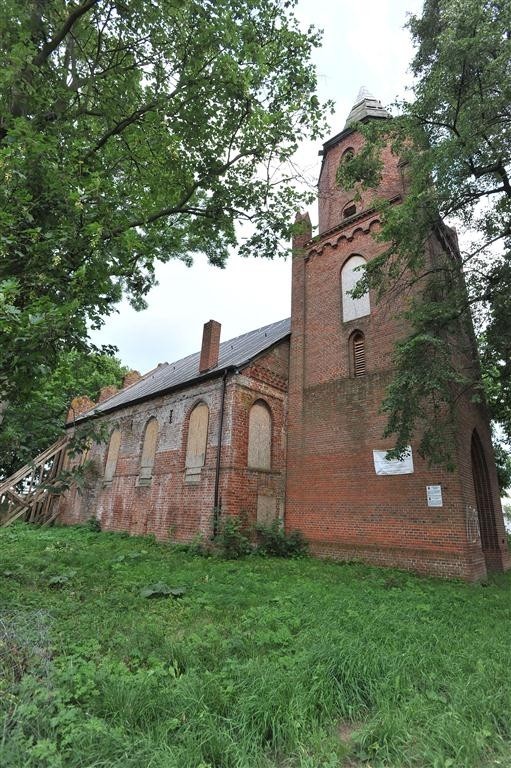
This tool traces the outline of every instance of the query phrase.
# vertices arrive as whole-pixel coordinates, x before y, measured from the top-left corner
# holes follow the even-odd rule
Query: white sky
[[[176,360],[200,349],[203,323],[212,318],[222,323],[222,341],[288,316],[290,312],[290,260],[242,259],[233,254],[224,270],[209,266],[205,259],[196,259],[191,269],[177,261],[158,266],[157,273],[159,284],[148,295],[148,309],[137,313],[126,302],[119,305],[119,313],[110,317],[101,331],[92,336],[96,344],[112,344],[118,347],[118,356],[125,365],[144,373],[160,362]],[[345,0],[298,0],[297,14],[304,28],[311,23],[324,30],[322,50],[316,51],[314,58],[318,70],[319,94],[322,100],[333,99],[337,110],[330,120],[330,131],[324,141],[340,131],[361,86],[365,85],[384,105],[393,102],[411,82],[408,68],[413,52],[408,31],[403,28],[408,13],[419,13],[423,0],[367,0],[363,4]],[[301,148],[297,163],[316,180],[319,172],[318,144]],[[315,208],[310,211],[313,224],[318,220]]]

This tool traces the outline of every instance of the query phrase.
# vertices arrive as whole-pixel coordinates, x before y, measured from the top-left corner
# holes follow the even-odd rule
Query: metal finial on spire
[[[362,85],[360,88],[357,98],[356,97],[355,105],[366,99],[374,101],[377,101],[373,94],[369,90],[366,86]]]

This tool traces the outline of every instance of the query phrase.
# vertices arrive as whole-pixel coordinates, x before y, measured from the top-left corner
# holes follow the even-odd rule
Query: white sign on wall
[[[441,485],[426,485],[427,499],[428,507],[443,507],[442,489]]]
[[[411,447],[408,447],[406,453],[402,459],[386,459],[387,451],[373,450],[373,456],[375,471],[377,475],[397,475],[410,474],[414,472],[413,460]]]

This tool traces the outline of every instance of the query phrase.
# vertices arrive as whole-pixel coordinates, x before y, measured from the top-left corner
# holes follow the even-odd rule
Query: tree
[[[110,385],[120,386],[127,369],[123,367],[119,360],[111,355],[70,350],[60,354],[55,369],[47,376],[39,389],[31,395],[30,399],[17,408],[13,403],[7,408],[0,436],[0,478],[6,478],[54,442],[63,432],[64,425],[71,400],[77,395],[86,395],[96,402],[102,387]]]
[[[240,251],[273,256],[302,197],[291,187],[288,163],[301,139],[321,132],[324,112],[315,95],[316,77],[309,57],[320,38],[314,28],[302,33],[293,14],[294,0],[0,0],[0,326],[0,399],[11,404],[26,401],[57,363],[62,349],[85,347],[89,327],[99,327],[124,292],[138,308],[154,281],[154,262],[178,258],[190,264],[193,254],[205,253],[211,262],[222,267],[230,247],[237,243],[236,222],[247,221],[251,230]]]
[[[360,291],[370,285],[382,295],[392,287],[411,291],[406,316],[412,331],[395,349],[396,374],[382,407],[388,414],[387,434],[396,437],[395,455],[400,455],[413,436],[421,435],[420,452],[432,461],[449,464],[452,460],[445,438],[461,392],[481,399],[480,367],[472,352],[474,345],[471,317],[475,321],[487,398],[492,418],[499,422],[508,440],[511,436],[511,62],[511,3],[499,0],[426,0],[422,15],[410,17],[409,25],[417,50],[411,67],[416,78],[413,100],[399,104],[399,117],[363,126],[367,141],[363,151],[339,169],[339,180],[347,186],[375,187],[379,181],[381,146],[388,141],[401,157],[408,184],[408,194],[399,206],[381,202],[382,228],[378,236],[387,246],[381,256],[368,265]],[[440,268],[430,269],[424,253],[433,232],[450,256]],[[462,231],[460,252],[454,232],[442,224],[445,218]],[[462,270],[466,281],[458,279]]]

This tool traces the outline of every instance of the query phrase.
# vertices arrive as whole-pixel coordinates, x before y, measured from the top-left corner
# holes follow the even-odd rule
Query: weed
[[[96,517],[92,516],[86,521],[85,526],[89,531],[97,533],[101,531],[101,523],[99,519]]]
[[[308,546],[306,541],[301,532],[296,530],[286,534],[281,519],[276,519],[269,525],[257,525],[256,528],[258,544],[258,551],[262,554],[277,557],[291,558],[296,557],[302,557],[307,554]]]
[[[389,570],[304,559],[198,557],[150,539],[91,532],[84,527],[45,529],[16,524],[0,531],[0,580],[4,610],[0,617],[0,765],[4,768],[199,768],[345,768],[365,765],[374,768],[486,768],[511,765],[511,727],[510,574],[491,577],[488,588],[416,577]],[[183,599],[142,599],[139,593],[142,586],[162,584],[187,589]],[[243,531],[236,527],[226,535],[245,548]],[[69,578],[58,588],[48,588],[48,580],[59,574]]]
[[[245,556],[253,551],[253,547],[249,540],[242,531],[243,523],[239,518],[227,516],[222,522],[219,533],[215,541],[216,548],[220,555],[227,559],[237,559]]]

